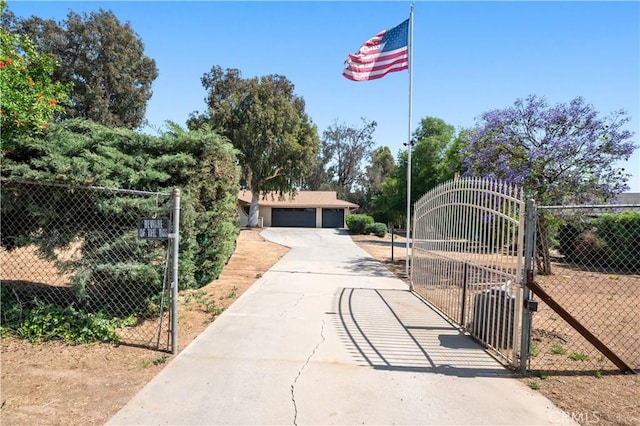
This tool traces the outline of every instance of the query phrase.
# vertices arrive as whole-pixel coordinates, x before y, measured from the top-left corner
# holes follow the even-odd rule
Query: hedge
[[[182,192],[179,279],[181,289],[201,287],[216,279],[231,255],[239,232],[239,219],[236,211],[239,170],[235,149],[227,140],[209,129],[187,131],[172,123],[167,123],[168,130],[157,137],[124,129],[110,128],[83,120],[69,120],[53,124],[41,135],[20,140],[12,152],[3,152],[1,176],[11,181],[22,180],[82,187],[91,185],[115,188],[170,193],[174,187]],[[97,193],[89,197],[79,190],[67,189],[60,191],[59,200],[52,208],[43,211],[37,191],[43,191],[51,195],[51,188],[43,187],[19,192],[3,182],[2,189],[2,245],[6,250],[35,244],[39,251],[71,273],[76,296],[81,301],[86,286],[99,281],[110,288],[111,297],[116,301],[122,292],[133,290],[121,287],[118,282],[136,282],[139,291],[150,297],[157,292],[162,274],[157,262],[158,252],[140,253],[144,248],[130,232],[131,217],[147,217],[157,209],[155,198],[138,199],[117,195],[107,199]],[[56,250],[79,238],[84,241],[81,260],[74,264],[57,259]],[[95,227],[100,223],[109,223],[109,230]],[[134,262],[116,263],[121,259],[140,259]],[[127,255],[113,256],[114,249]]]
[[[609,213],[580,222],[568,222],[560,229],[559,238],[559,250],[569,261],[588,266],[603,267],[613,267],[625,269],[632,271],[637,270],[640,266],[640,212],[624,212],[620,213]]]
[[[381,238],[385,237],[387,233],[387,227],[388,226],[383,223],[377,222],[367,226],[365,232],[368,234],[373,234]]]

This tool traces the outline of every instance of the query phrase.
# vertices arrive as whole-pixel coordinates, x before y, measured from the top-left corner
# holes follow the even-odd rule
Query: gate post
[[[180,199],[181,197],[180,190],[176,188],[173,190],[172,197],[173,219],[171,239],[172,239],[172,275],[171,288],[172,292],[171,299],[171,341],[172,353],[175,354],[178,352],[178,271],[179,249],[179,235],[180,213]]]
[[[525,239],[524,265],[523,288],[523,309],[520,352],[520,370],[523,374],[526,372],[530,349],[530,344],[532,328],[532,312],[529,306],[529,302],[531,295],[528,285],[529,281],[533,279],[533,258],[535,254],[536,241],[537,209],[535,201],[531,199],[527,200],[525,209],[526,213],[525,230],[526,230]]]

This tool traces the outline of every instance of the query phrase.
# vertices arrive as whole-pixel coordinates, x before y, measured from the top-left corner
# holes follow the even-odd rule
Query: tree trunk
[[[259,197],[259,193],[253,192],[249,212],[248,222],[247,226],[251,228],[259,227],[258,226],[259,210],[258,205]]]
[[[552,275],[552,268],[550,260],[550,252],[548,232],[546,224],[546,219],[544,215],[539,215],[537,228],[538,236],[537,240],[536,261],[538,269],[538,273],[541,275]]]

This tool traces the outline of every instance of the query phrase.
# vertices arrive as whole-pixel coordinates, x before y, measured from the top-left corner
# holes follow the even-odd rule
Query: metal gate
[[[414,218],[411,260],[411,289],[422,296],[446,316],[488,347],[494,349],[513,366],[519,365],[523,297],[525,204],[522,190],[515,186],[492,180],[471,178],[462,178],[442,184],[421,197],[414,205]]]

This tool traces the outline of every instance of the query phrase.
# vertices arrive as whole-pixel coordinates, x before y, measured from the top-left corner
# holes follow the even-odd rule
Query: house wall
[[[260,206],[259,209],[259,216],[263,218],[263,226],[266,227],[271,227],[272,211],[271,207]]]

